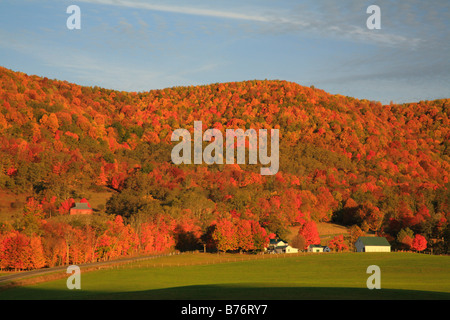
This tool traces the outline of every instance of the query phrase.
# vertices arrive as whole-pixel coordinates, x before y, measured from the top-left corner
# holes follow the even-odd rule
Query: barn
[[[92,214],[93,210],[91,207],[89,207],[88,203],[82,202],[80,203],[75,203],[75,206],[71,208],[70,209],[70,215],[81,214]]]
[[[359,252],[390,252],[391,250],[391,246],[390,244],[385,237],[359,237],[357,241],[355,243],[356,251]]]

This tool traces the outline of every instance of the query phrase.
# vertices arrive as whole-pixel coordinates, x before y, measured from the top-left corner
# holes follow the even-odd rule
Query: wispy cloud
[[[312,33],[320,36],[340,38],[350,41],[367,42],[389,46],[406,46],[414,48],[421,44],[422,38],[398,34],[387,31],[374,32],[366,28],[364,19],[358,20],[359,24],[355,24],[353,19],[348,15],[356,14],[347,8],[338,8],[328,2],[318,8],[312,5],[299,7],[301,10],[294,8],[268,7],[264,7],[263,4],[245,8],[235,4],[227,3],[227,9],[221,8],[208,9],[198,5],[160,4],[129,0],[79,0],[83,2],[93,4],[124,7],[129,8],[187,15],[236,20],[246,23],[259,23],[255,29],[247,28],[246,31],[278,33],[289,32]],[[364,18],[366,13],[359,4],[359,15]]]
[[[164,12],[211,17],[231,19],[266,22],[270,22],[270,18],[262,15],[241,13],[237,12],[207,9],[189,6],[169,5],[154,4],[138,1],[110,0],[80,0],[81,2],[85,2],[95,4],[119,6],[124,7],[137,9],[141,9]]]

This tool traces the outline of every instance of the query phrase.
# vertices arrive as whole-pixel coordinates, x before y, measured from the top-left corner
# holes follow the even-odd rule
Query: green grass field
[[[69,290],[66,286],[66,278],[32,285],[12,288],[0,291],[0,299],[195,299],[226,299],[241,300],[280,299],[284,300],[303,299],[450,299],[450,257],[407,253],[361,253],[315,254],[281,257],[255,256],[250,260],[238,261],[249,256],[241,255],[222,255],[197,253],[159,258],[102,270],[81,273],[81,290]],[[378,265],[381,270],[381,289],[368,290],[366,283],[369,276],[366,272],[369,265]]]

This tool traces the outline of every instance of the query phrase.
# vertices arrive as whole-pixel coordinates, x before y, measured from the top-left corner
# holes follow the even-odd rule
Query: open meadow
[[[158,299],[217,300],[221,299],[244,300],[351,299],[450,299],[450,257],[408,253],[348,253],[281,255],[264,255],[214,254],[192,253],[163,257],[109,267],[96,271],[84,272],[81,267],[81,290],[69,290],[66,285],[67,275],[55,280],[0,290],[0,299]],[[380,267],[381,275],[381,289],[368,290],[366,282],[370,274],[366,273],[369,265],[376,265]]]

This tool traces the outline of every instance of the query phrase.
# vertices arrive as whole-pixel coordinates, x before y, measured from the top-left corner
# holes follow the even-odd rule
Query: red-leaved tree
[[[422,251],[426,249],[427,247],[427,241],[424,236],[420,235],[421,234],[416,234],[411,246],[412,248],[413,249],[417,251]]]
[[[337,251],[349,250],[348,249],[348,247],[344,240],[344,239],[343,235],[337,235],[339,236],[335,236],[332,240],[329,241],[328,247]]]
[[[305,240],[305,249],[310,245],[320,244],[320,238],[318,232],[317,227],[315,222],[311,220],[311,221],[306,222],[299,230],[299,235],[303,236]]]

